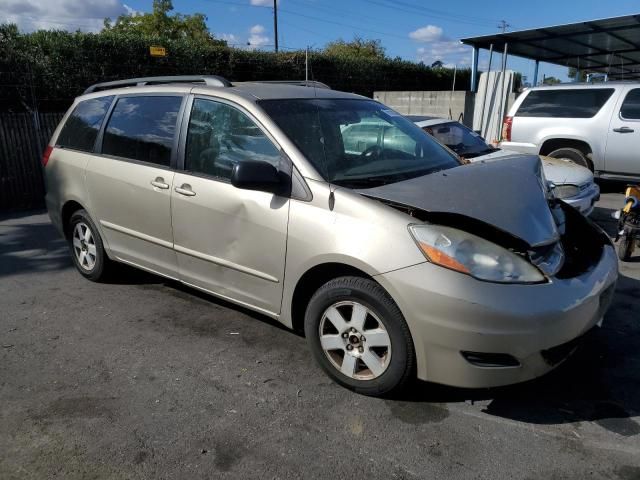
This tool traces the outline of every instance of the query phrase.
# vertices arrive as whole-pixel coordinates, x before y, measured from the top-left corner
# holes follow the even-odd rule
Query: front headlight
[[[578,186],[572,185],[566,184],[568,185],[555,185],[552,191],[556,199],[564,199],[576,196],[581,192]]]
[[[420,224],[421,225],[411,225],[409,229],[418,246],[428,260],[433,263],[474,277],[481,280],[502,283],[533,283],[545,281],[545,277],[535,266],[516,254],[506,249],[484,239],[460,230],[444,226]]]

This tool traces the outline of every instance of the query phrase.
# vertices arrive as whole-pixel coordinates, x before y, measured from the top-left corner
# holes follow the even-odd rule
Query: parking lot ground
[[[548,376],[522,385],[492,390],[461,390],[418,382],[399,399],[375,399],[357,395],[333,384],[312,361],[304,339],[268,319],[152,275],[124,268],[113,283],[97,284],[86,281],[73,269],[66,247],[42,212],[6,216],[0,223],[0,479],[91,478],[253,478],[268,479],[317,478],[596,479],[605,478],[627,480],[640,479],[640,261],[623,264],[614,302],[604,324],[570,360]],[[621,205],[621,194],[604,194],[593,217],[610,230],[615,224],[609,214]]]

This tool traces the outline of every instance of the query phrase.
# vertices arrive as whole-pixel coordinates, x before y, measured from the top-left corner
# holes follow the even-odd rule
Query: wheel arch
[[[573,148],[581,151],[586,157],[591,154],[593,154],[593,149],[587,141],[582,139],[565,137],[546,138],[540,148],[540,155],[546,155],[560,148]]]
[[[376,281],[372,276],[361,269],[345,263],[335,262],[328,262],[315,265],[304,272],[296,283],[292,296],[290,313],[291,317],[291,326],[296,332],[303,333],[304,329],[304,317],[308,303],[315,291],[323,285],[332,279],[344,276],[356,276]]]
[[[69,235],[69,222],[72,216],[76,211],[84,209],[86,210],[84,206],[75,200],[69,200],[65,202],[61,210],[61,218],[63,230],[66,239]]]

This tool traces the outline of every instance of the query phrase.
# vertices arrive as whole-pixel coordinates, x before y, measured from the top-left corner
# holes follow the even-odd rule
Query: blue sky
[[[427,2],[423,0],[279,0],[279,40],[282,48],[322,48],[327,42],[337,38],[350,39],[355,35],[381,40],[389,55],[431,63],[438,59],[449,65],[469,66],[471,55],[470,48],[459,45],[458,38],[495,33],[500,19],[510,24],[509,31],[596,19],[606,17],[640,13],[640,3],[636,0],[595,1],[591,0],[538,0],[534,1],[462,0],[449,0],[445,2]],[[16,22],[25,30],[50,26],[58,28],[92,30],[98,29],[104,16],[117,16],[119,12],[150,11],[152,0],[20,0],[0,0],[0,16]],[[272,49],[274,44],[272,8],[273,0],[174,0],[175,11],[183,13],[201,12],[207,16],[210,29],[215,35],[245,48]],[[509,66],[531,78],[533,74],[533,62],[510,56]],[[540,74],[552,75],[566,79],[566,68],[542,64]],[[488,53],[481,53],[481,66],[487,67]],[[494,54],[493,68],[497,68],[499,60]]]

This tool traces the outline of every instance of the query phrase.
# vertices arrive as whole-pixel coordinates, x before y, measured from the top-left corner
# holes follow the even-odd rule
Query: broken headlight
[[[420,224],[410,226],[409,229],[418,246],[427,259],[431,262],[449,269],[470,275],[478,279],[488,281],[500,283],[536,283],[546,281],[540,270],[519,255],[491,242],[464,231],[449,227],[434,225]]]

